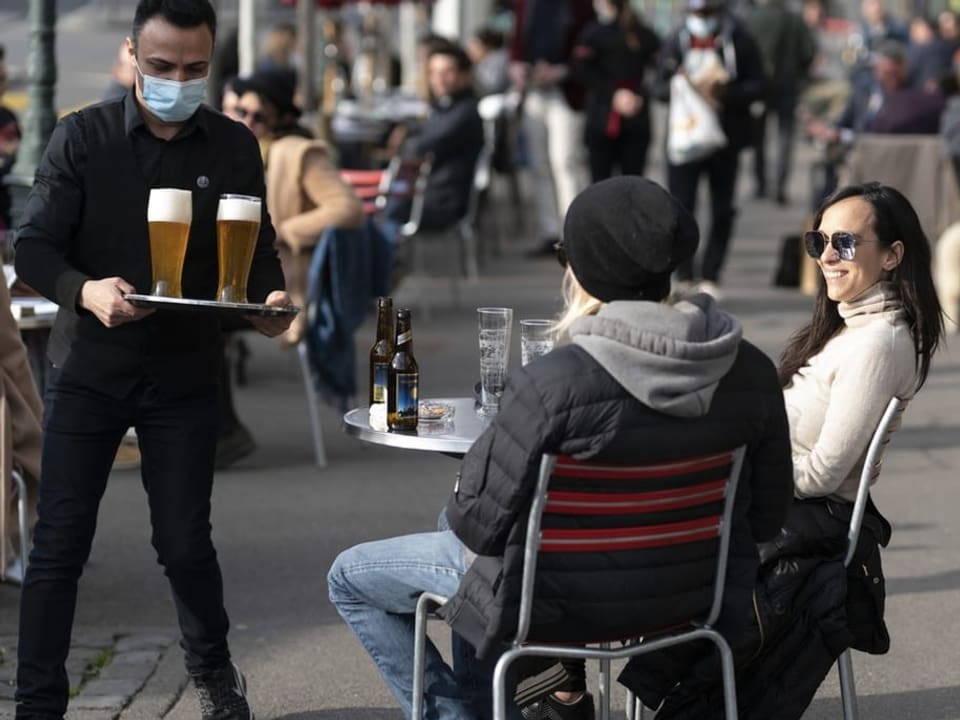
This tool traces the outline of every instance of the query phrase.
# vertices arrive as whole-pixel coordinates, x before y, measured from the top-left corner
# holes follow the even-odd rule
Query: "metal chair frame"
[[[891,437],[895,418],[904,411],[906,404],[901,398],[893,397],[888,404],[870,441],[860,476],[857,495],[855,501],[847,533],[848,544],[844,562],[845,567],[849,566],[855,554],[868,499],[871,480],[875,479],[880,473],[883,452]],[[844,720],[858,720],[859,716],[853,667],[850,649],[848,647],[839,657],[837,663],[839,676]]]
[[[29,557],[30,540],[29,531],[28,491],[24,477],[18,469],[14,467],[11,474],[14,489],[16,493],[17,499],[19,534],[19,554],[23,573],[26,573]]]
[[[729,456],[730,470],[723,489],[723,506],[719,522],[711,530],[718,543],[712,603],[705,619],[691,619],[687,625],[651,636],[623,640],[620,647],[612,648],[609,642],[593,643],[597,646],[528,642],[533,607],[538,558],[544,538],[541,528],[541,520],[548,501],[548,489],[557,461],[556,455],[545,454],[541,461],[537,483],[528,517],[525,545],[517,632],[508,649],[498,660],[493,675],[493,700],[494,720],[506,720],[506,679],[510,664],[521,656],[545,656],[559,658],[598,659],[600,666],[600,719],[608,720],[610,716],[610,661],[643,654],[690,641],[706,639],[717,645],[721,658],[726,718],[737,720],[737,706],[733,656],[727,642],[713,627],[721,610],[729,549],[731,522],[737,487],[746,449],[742,446],[716,457]],[[412,700],[412,718],[422,718],[423,699],[426,627],[431,608],[445,603],[448,599],[432,593],[422,593],[418,601],[415,614],[414,670]],[[663,464],[637,470],[681,466],[689,460]],[[572,545],[590,542],[590,540],[563,540]],[[634,702],[631,693],[628,697],[628,709]]]

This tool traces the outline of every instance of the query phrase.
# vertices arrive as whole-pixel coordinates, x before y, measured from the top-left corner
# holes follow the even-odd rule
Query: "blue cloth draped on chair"
[[[321,236],[313,255],[308,276],[307,313],[308,328],[306,338],[314,387],[325,402],[345,412],[350,401],[357,393],[356,360],[354,334],[372,307],[371,299],[389,293],[394,247],[371,218],[359,229],[328,228]]]

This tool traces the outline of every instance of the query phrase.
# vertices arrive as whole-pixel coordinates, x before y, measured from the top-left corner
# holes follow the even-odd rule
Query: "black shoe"
[[[778,191],[775,199],[778,206],[784,207],[789,205],[789,201],[784,191]]]
[[[555,256],[556,252],[555,246],[560,239],[556,237],[544,238],[537,247],[525,253],[526,257],[536,259]]]
[[[559,701],[550,694],[538,701],[525,706],[521,710],[522,717],[526,720],[595,720],[595,709],[592,695],[587,691],[579,700],[571,704],[566,704]]]
[[[254,720],[254,715],[249,706],[246,697],[246,684],[244,676],[231,661],[221,668],[192,678],[200,705],[202,720]]]
[[[256,444],[249,430],[241,423],[237,422],[233,429],[223,434],[218,438],[216,450],[215,463],[215,469],[223,469],[251,454],[256,448]]]

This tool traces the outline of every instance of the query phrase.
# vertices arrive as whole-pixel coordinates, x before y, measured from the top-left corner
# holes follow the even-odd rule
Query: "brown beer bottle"
[[[370,351],[369,364],[369,404],[386,403],[387,376],[394,349],[393,304],[391,297],[379,297],[378,302],[378,314],[376,339]]]
[[[397,312],[396,335],[393,354],[388,371],[387,408],[387,422],[389,430],[415,430],[418,422],[419,372],[413,352],[411,321],[411,313],[409,309],[402,309]]]

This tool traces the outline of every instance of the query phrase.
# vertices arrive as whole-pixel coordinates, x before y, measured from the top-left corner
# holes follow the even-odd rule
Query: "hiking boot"
[[[246,698],[246,683],[244,677],[235,664],[229,662],[221,668],[192,678],[200,705],[202,720],[255,720]]]
[[[589,692],[585,692],[581,698],[575,702],[570,704],[562,703],[552,695],[548,695],[540,700],[523,707],[521,713],[524,720],[595,720],[595,711],[593,697]]]

